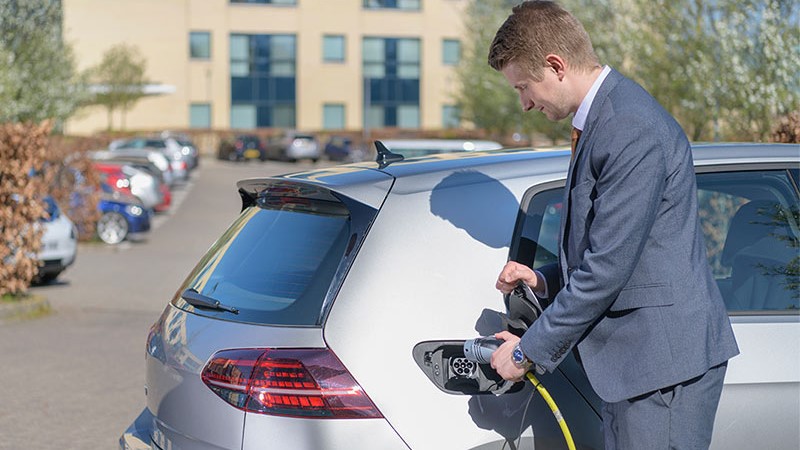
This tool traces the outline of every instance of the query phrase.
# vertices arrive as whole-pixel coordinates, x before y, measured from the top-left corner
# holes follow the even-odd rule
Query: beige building
[[[148,95],[124,115],[125,128],[139,130],[202,128],[218,129],[268,127],[293,128],[308,131],[389,127],[416,129],[437,129],[458,125],[458,112],[452,97],[456,90],[455,67],[461,54],[462,14],[468,0],[63,0],[65,40],[72,45],[80,71],[98,64],[106,50],[119,43],[136,46],[147,61]],[[72,134],[87,134],[108,128],[106,109],[94,107],[83,110],[66,124],[65,131]],[[117,112],[113,119],[114,127],[119,129],[122,118]]]

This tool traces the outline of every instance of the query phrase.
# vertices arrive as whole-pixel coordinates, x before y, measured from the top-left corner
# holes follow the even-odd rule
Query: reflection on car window
[[[240,310],[237,320],[278,325],[315,325],[319,320],[324,299],[350,239],[350,220],[347,208],[336,202],[284,197],[268,197],[259,200],[259,206],[246,209],[223,236],[209,251],[192,273],[183,289],[191,287],[203,294]]]
[[[515,238],[511,256],[514,260],[534,268],[538,268],[544,265],[556,262],[558,257],[558,243],[561,211],[562,205],[563,187],[544,191],[536,194],[531,200],[527,208],[526,213],[518,227],[519,236]]]
[[[800,310],[800,218],[798,194],[787,170],[720,172],[698,174],[698,202],[700,220],[706,243],[708,259],[728,310],[734,313],[788,313],[797,314]],[[535,268],[557,261],[559,232],[563,188],[535,192],[520,217],[510,254],[511,259]]]
[[[800,292],[798,284],[800,262],[798,237],[800,233],[797,194],[786,170],[709,173],[698,175],[699,212],[706,242],[709,261],[729,311],[755,312],[764,311],[800,311]]]

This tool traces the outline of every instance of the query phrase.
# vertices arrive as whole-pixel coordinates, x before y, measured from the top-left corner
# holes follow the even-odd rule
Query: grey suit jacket
[[[695,174],[688,140],[678,123],[640,86],[613,70],[601,85],[592,105],[569,171],[565,191],[559,264],[541,268],[550,289],[551,305],[523,336],[521,346],[528,357],[552,372],[576,344],[582,364],[592,387],[605,402],[616,402],[689,380],[739,353],[724,305],[706,258],[706,251],[698,217]]]

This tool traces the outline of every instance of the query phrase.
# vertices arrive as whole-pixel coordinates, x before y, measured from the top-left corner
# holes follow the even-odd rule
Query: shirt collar
[[[601,72],[582,101],[572,120],[572,126],[582,131],[584,130],[589,111],[596,95],[602,83],[611,71],[610,67],[606,65]]]

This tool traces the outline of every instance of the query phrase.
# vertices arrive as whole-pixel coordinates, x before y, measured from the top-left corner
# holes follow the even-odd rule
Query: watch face
[[[512,357],[515,363],[520,364],[524,361],[525,357],[522,351],[519,346],[515,346],[512,356]]]

